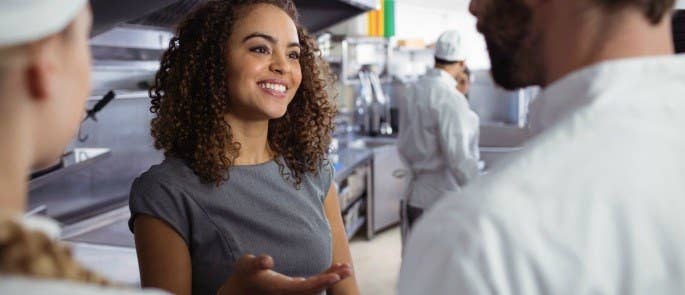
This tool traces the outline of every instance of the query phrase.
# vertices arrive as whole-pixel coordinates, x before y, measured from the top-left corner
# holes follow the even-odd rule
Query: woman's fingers
[[[263,270],[272,269],[274,266],[274,262],[272,257],[264,254],[263,254],[258,257],[257,258],[258,267],[262,268],[260,269]]]
[[[246,284],[248,290],[264,290],[266,294],[315,294],[320,293],[331,287],[340,281],[352,275],[352,269],[350,265],[346,263],[338,263],[333,265],[323,272],[307,278],[295,277],[290,277],[271,270],[274,266],[274,261],[270,256],[266,255],[255,256],[248,254],[240,258],[235,265],[235,273],[244,279],[238,279]]]
[[[337,274],[342,278],[340,279],[344,279],[352,275],[353,271],[351,266],[347,263],[337,263],[335,264],[334,264],[330,267],[323,273],[333,273]]]
[[[278,290],[285,292],[288,294],[312,294],[319,293],[329,288],[341,280],[340,276],[336,274],[324,273],[303,279],[286,277],[288,280],[283,280],[276,284]]]
[[[257,257],[251,254],[246,254],[237,261],[235,265],[235,272],[241,275],[245,276],[249,276],[254,274],[260,271],[271,269],[274,265],[273,259],[267,255],[261,255]]]
[[[319,293],[331,287],[340,281],[352,275],[352,267],[347,263],[338,263],[333,265],[325,271],[321,273],[302,280],[302,278],[294,278],[292,282],[288,284],[288,287],[287,291],[296,294],[307,294],[311,293],[314,294]]]

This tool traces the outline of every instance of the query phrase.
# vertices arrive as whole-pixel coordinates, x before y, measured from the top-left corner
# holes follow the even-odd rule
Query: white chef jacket
[[[440,198],[445,192],[458,190],[478,173],[479,150],[478,146],[479,130],[479,118],[469,107],[467,99],[456,89],[457,81],[442,69],[431,69],[408,90],[405,98],[400,103],[398,150],[411,169],[413,177],[409,195],[409,205],[421,208],[428,208]]]
[[[610,61],[588,67],[568,75],[544,90],[533,112],[533,124],[538,127],[547,124],[546,129],[528,143],[527,147],[486,178],[479,179],[460,193],[447,196],[427,212],[411,234],[402,267],[398,289],[403,294],[685,294],[685,56],[667,56]]]
[[[169,294],[158,290],[148,289],[144,290],[136,289],[129,289],[121,287],[104,287],[96,285],[64,280],[30,278],[30,277],[0,274],[0,294],[5,295],[42,295],[46,294],[65,295],[89,295],[93,294],[104,295],[158,295]],[[35,216],[33,217],[19,218],[17,219],[23,226],[32,230],[41,231],[51,238],[57,238],[61,230],[57,222],[48,218]],[[131,269],[131,271],[138,271],[138,269]]]

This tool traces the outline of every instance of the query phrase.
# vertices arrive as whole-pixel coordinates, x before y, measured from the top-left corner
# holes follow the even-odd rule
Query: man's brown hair
[[[630,6],[640,9],[652,24],[660,23],[663,17],[670,14],[675,4],[675,0],[592,0],[595,2],[603,6],[611,8]]]

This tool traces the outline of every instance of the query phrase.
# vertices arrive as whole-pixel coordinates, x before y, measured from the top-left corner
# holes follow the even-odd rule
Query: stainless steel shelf
[[[363,165],[368,164],[368,162],[373,156],[372,150],[366,149],[340,148],[337,152],[337,161],[332,161],[335,171],[335,175],[334,179],[336,183],[340,183],[348,176],[354,171],[354,169]]]
[[[36,171],[32,173],[29,183],[29,190],[33,190],[46,184],[67,174],[73,173],[82,169],[90,165],[91,164],[111,156],[111,151],[107,148],[75,148],[75,149],[67,153],[61,158],[59,163],[52,167],[40,171]]]
[[[346,229],[346,233],[349,241],[362,227],[366,221],[366,218],[362,216],[361,215],[349,229]]]
[[[355,204],[357,202],[361,200],[362,199],[366,198],[366,193],[363,194],[349,201],[348,200],[346,204],[343,205],[345,206],[340,209],[342,209],[341,211],[343,215],[347,213]]]

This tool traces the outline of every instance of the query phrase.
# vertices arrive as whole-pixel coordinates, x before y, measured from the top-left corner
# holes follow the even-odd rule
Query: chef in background
[[[471,83],[473,82],[472,78],[472,74],[470,70],[467,66],[464,66],[462,71],[460,72],[456,75],[457,85],[457,90],[461,93],[468,99],[469,99],[469,91],[471,87]]]
[[[435,66],[410,87],[405,98],[399,102],[400,108],[398,146],[399,152],[410,168],[413,176],[409,188],[406,214],[410,227],[423,211],[432,206],[446,192],[459,190],[478,174],[479,151],[478,147],[479,131],[479,117],[470,108],[466,97],[458,91],[457,76],[462,74],[466,63],[462,38],[458,31],[451,30],[443,33],[439,38],[435,47]]]

